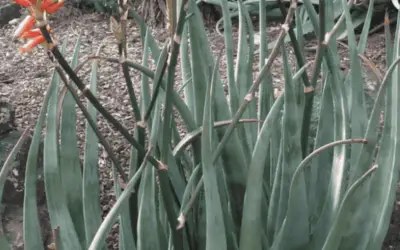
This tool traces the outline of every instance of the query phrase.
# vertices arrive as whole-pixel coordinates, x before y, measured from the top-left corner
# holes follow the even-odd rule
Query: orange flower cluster
[[[41,45],[48,45],[45,38],[42,34],[40,30],[37,26],[38,22],[45,20],[47,14],[51,14],[59,10],[64,4],[63,0],[58,1],[48,0],[14,0],[15,3],[25,8],[29,8],[31,14],[24,19],[20,24],[16,30],[14,34],[14,38],[28,39],[28,42],[24,46],[20,48],[20,52],[24,53],[32,51],[36,46]],[[51,31],[49,27],[46,28],[49,32]]]

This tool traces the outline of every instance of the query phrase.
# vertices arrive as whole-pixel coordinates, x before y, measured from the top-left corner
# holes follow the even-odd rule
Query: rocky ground
[[[0,29],[0,101],[9,102],[15,107],[16,124],[21,129],[33,129],[40,110],[44,95],[52,73],[52,66],[43,49],[36,49],[33,53],[21,55],[18,51],[21,44],[10,39],[17,23],[13,21]],[[101,44],[105,45],[101,55],[113,57],[117,57],[117,48],[114,38],[109,29],[109,17],[98,14],[84,13],[80,10],[66,6],[50,20],[58,42],[68,41],[67,55],[71,54],[78,35],[81,39],[81,57],[94,54]],[[103,62],[100,65],[99,90],[98,94],[100,101],[111,112],[127,127],[133,127],[133,119],[129,102],[128,92],[123,79],[122,73],[113,65]],[[129,144],[103,120],[99,118],[99,127],[118,155],[122,165],[126,166],[129,159]],[[371,36],[365,56],[377,64],[377,68],[382,72],[385,68],[384,59],[384,39],[382,33],[377,33]],[[102,182],[101,187],[101,203],[105,215],[114,203],[114,194],[111,174],[103,165],[100,168]],[[140,63],[142,51],[138,28],[132,21],[129,26],[128,54],[130,60]],[[396,203],[389,234],[386,241],[386,249],[400,249],[400,210]],[[283,79],[281,61],[279,57],[273,67],[272,74],[277,91],[282,87]],[[224,41],[213,29],[209,29],[209,36],[214,51],[218,51]],[[80,146],[84,137],[84,121],[79,110],[77,127]],[[114,228],[108,240],[110,249],[115,245],[115,238],[117,234],[117,228]],[[162,43],[164,39],[165,30],[154,30],[155,37]],[[344,69],[348,62],[347,52],[344,48],[339,52],[342,54]],[[372,77],[368,77],[368,88],[372,90],[376,89],[376,83]],[[272,25],[268,28],[270,36],[274,37],[278,31],[277,26]],[[87,81],[90,67],[86,67],[79,75]],[[139,83],[141,75],[136,72],[132,74],[133,81]],[[9,218],[5,221],[23,221],[19,218]],[[311,52],[307,55],[309,60],[313,59],[315,53]]]

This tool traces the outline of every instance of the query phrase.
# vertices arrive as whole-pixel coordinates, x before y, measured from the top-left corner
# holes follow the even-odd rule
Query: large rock
[[[9,23],[12,20],[21,16],[21,8],[19,5],[12,3],[8,3],[10,4],[1,5],[0,3],[0,28],[5,25]]]
[[[23,209],[25,174],[28,155],[32,137],[27,136],[23,144],[20,148],[15,156],[12,160],[12,169],[9,173],[4,185],[3,194],[0,209],[1,214],[0,233],[6,236],[7,240],[10,244],[10,248],[15,250],[24,249],[23,232]],[[0,169],[21,136],[23,133],[15,128],[14,119],[14,112],[11,105],[0,101]],[[47,209],[45,202],[45,191],[43,175],[43,170],[42,143],[39,149],[39,155],[37,165],[37,199],[39,222],[40,220],[43,243],[45,247],[52,242],[52,236]]]
[[[23,144],[15,157],[12,162],[13,166],[12,170],[11,170],[5,183],[2,202],[7,204],[22,205],[24,196],[24,191],[25,171],[29,149],[31,141],[31,137],[28,137]],[[8,156],[14,146],[19,139],[23,132],[16,130],[14,130],[6,134],[0,135],[0,167],[2,166],[5,160]],[[37,193],[38,203],[40,204],[45,202],[45,191],[44,186],[42,162],[43,163],[41,151],[38,158],[37,181]]]
[[[15,122],[15,112],[13,108],[9,103],[5,102],[0,102],[0,135],[3,135],[15,130],[16,127]]]
[[[22,206],[16,205],[10,205],[3,207],[2,215],[2,219],[1,223],[3,232],[6,237],[11,249],[16,250],[22,250],[27,249],[24,247],[23,232],[23,210]],[[53,237],[48,213],[46,205],[38,205],[38,213],[40,225],[40,228],[37,229],[41,231],[44,249],[48,249],[47,245],[50,245],[53,241]]]

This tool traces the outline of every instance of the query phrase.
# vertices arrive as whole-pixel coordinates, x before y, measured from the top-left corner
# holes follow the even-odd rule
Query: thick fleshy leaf
[[[98,162],[99,158],[98,155],[99,151],[98,144],[98,138],[93,130],[87,121],[85,131],[85,143],[83,167],[83,183],[82,187],[83,195],[83,215],[85,227],[86,245],[87,248],[100,225],[102,220],[100,202],[100,185],[98,169]],[[98,62],[94,61],[92,64],[90,90],[96,97],[98,74]],[[87,109],[91,117],[95,120],[97,119],[97,112],[94,106],[90,103],[87,104]],[[99,50],[97,54],[99,54]]]
[[[293,189],[294,194],[289,193],[292,180],[297,167],[300,163],[302,158],[300,128],[299,120],[296,114],[301,110],[297,103],[295,88],[291,80],[292,78],[286,52],[284,46],[282,46],[282,54],[284,63],[285,85],[284,112],[282,124],[282,152],[283,156],[282,161],[282,175],[277,177],[281,179],[280,186],[279,209],[277,219],[277,229],[280,229],[279,237],[273,243],[274,249],[305,249],[310,240],[307,197],[304,174],[300,173]],[[295,198],[296,208],[288,203],[290,196]]]
[[[38,175],[37,172],[39,153],[39,149],[41,138],[41,133],[45,119],[49,100],[59,83],[59,79],[54,75],[57,73],[53,73],[53,76],[44,98],[42,106],[35,128],[28,154],[25,176],[25,187],[23,211],[24,219],[24,230],[23,234],[24,240],[24,247],[27,249],[40,250],[44,249],[41,233],[37,228],[40,228],[37,205],[37,196],[36,192],[37,188],[37,179]]]
[[[248,182],[246,190],[240,239],[240,249],[261,249],[261,210],[260,212],[261,205],[263,172],[266,165],[266,160],[265,153],[268,147],[267,143],[272,135],[273,127],[279,126],[278,120],[284,101],[284,94],[282,94],[274,104],[272,107],[265,120],[257,140],[250,165],[249,170]],[[274,203],[274,199],[270,199],[270,211],[272,211]]]
[[[57,110],[59,82],[59,77],[57,73],[53,77],[53,81],[57,82],[50,98],[47,110],[46,129],[46,135],[44,139],[44,157],[43,155],[44,163],[44,178],[47,204],[50,218],[51,227],[54,229],[62,225],[59,230],[62,247],[64,249],[82,249],[82,247],[70,213],[64,188],[64,185],[59,184],[63,182],[60,173],[59,151],[57,127]]]
[[[400,25],[398,22],[396,30],[396,37],[393,50],[396,59],[391,59],[392,54],[388,54],[387,62],[391,64],[385,77],[388,83],[384,82],[382,83],[380,91],[384,91],[384,87],[389,86],[386,90],[386,106],[383,133],[376,162],[379,168],[377,170],[371,184],[370,213],[372,217],[372,221],[371,234],[369,238],[368,250],[379,248],[382,244],[384,240],[388,230],[396,196],[399,167],[398,169],[399,159],[399,115],[400,103],[398,100],[399,93],[398,80],[400,76],[399,64],[400,60],[400,43],[399,39],[400,33]],[[386,38],[390,42],[390,37],[388,32]],[[388,25],[386,16],[385,25]],[[379,189],[375,188],[379,185]],[[391,51],[389,46],[388,51]],[[400,16],[400,11],[398,17]]]
[[[85,229],[83,216],[82,183],[82,173],[77,142],[76,119],[76,103],[71,93],[67,90],[62,105],[62,110],[60,128],[60,153],[59,158],[60,170],[60,174],[62,177],[62,183],[64,187],[68,207],[77,233],[82,246],[86,246]],[[72,58],[71,67],[74,68],[77,66],[78,62],[80,47],[80,37],[77,38]]]
[[[371,180],[369,179],[376,169],[376,167],[373,167],[363,175],[356,181],[355,181],[345,194],[342,202],[339,207],[338,212],[330,232],[326,241],[322,249],[323,250],[335,250],[339,248],[340,242],[341,237],[344,229],[348,226],[348,216],[349,212],[354,208],[350,202],[353,197],[363,186]]]
[[[215,168],[211,158],[210,157],[213,151],[212,139],[213,137],[212,124],[214,89],[216,75],[217,65],[216,65],[210,82],[207,86],[207,90],[205,98],[203,125],[203,131],[201,139],[202,159],[202,167],[204,179],[205,202],[206,206],[206,250],[217,249],[226,250],[227,246],[223,213],[221,204],[219,191]]]

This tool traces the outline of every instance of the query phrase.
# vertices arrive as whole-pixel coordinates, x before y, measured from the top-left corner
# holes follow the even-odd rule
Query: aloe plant
[[[38,220],[34,194],[37,150],[42,126],[46,126],[44,158],[46,197],[57,249],[105,249],[105,238],[115,221],[119,222],[120,231],[119,244],[120,249],[322,249],[379,249],[388,229],[398,175],[399,147],[398,89],[400,24],[397,25],[394,44],[387,32],[387,72],[383,78],[371,112],[367,110],[364,97],[361,58],[368,37],[371,15],[364,21],[363,34],[357,44],[354,32],[355,22],[351,17],[347,1],[341,1],[342,13],[337,21],[333,2],[319,0],[319,16],[311,7],[314,1],[304,0],[303,8],[291,0],[278,38],[269,52],[266,31],[266,3],[260,0],[257,5],[261,32],[259,72],[253,72],[254,50],[254,28],[245,1],[238,0],[239,43],[233,44],[230,14],[231,3],[226,0],[218,1],[223,11],[225,46],[217,56],[212,53],[198,6],[194,0],[181,0],[171,12],[177,15],[172,25],[174,33],[161,49],[141,17],[128,8],[125,1],[118,1],[120,19],[112,18],[111,25],[120,54],[113,58],[102,57],[100,50],[79,64],[79,38],[76,43],[72,62],[68,63],[64,57],[65,52],[54,44],[45,23],[39,15],[35,17],[51,59],[57,61],[51,82],[34,134],[28,160],[24,206],[24,237],[26,249],[42,249],[40,237],[37,232]],[[136,128],[125,128],[96,98],[98,60],[105,60],[123,69]],[[114,177],[116,202],[104,219],[100,217],[98,162],[98,148],[93,148],[99,141],[111,161],[110,172]],[[102,116],[132,144],[130,166],[120,166],[116,156],[96,125],[96,116]],[[305,30],[292,28],[291,21],[304,22],[306,13],[310,17],[314,29],[318,31],[318,48],[315,60],[306,63],[301,49]],[[143,50],[143,63],[128,61],[126,21],[130,15],[139,24]],[[340,70],[337,38],[340,34],[341,27],[345,27],[349,42],[350,71],[346,75]],[[73,118],[76,103],[86,118],[85,146],[82,152],[76,150],[76,135]],[[282,57],[284,73],[284,93],[274,97],[270,69],[278,56]],[[291,38],[297,60],[296,70],[290,67],[284,41]],[[84,82],[76,73],[88,62],[93,63],[90,84]],[[135,95],[130,74],[134,70],[141,74],[140,95]],[[219,67],[221,61],[227,64],[227,80],[221,77]],[[183,138],[179,137],[176,116],[187,131]],[[157,66],[154,72],[148,68],[150,54]],[[79,100],[78,90],[88,99],[87,107]],[[80,155],[84,155],[83,174],[78,171]],[[62,87],[65,94],[60,100],[56,90]],[[182,82],[175,79],[176,72],[181,72]],[[380,127],[380,115],[383,110],[384,126]],[[178,93],[174,87],[182,84],[183,91]],[[225,96],[224,83],[228,87],[229,99]],[[233,59],[234,50],[238,50],[238,59]],[[125,182],[122,191],[118,176]],[[318,79],[322,82],[321,90],[317,90]],[[389,30],[388,15],[384,27]],[[306,69],[311,66],[310,76]]]

